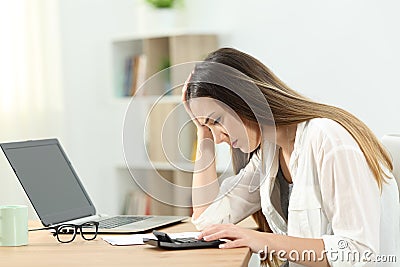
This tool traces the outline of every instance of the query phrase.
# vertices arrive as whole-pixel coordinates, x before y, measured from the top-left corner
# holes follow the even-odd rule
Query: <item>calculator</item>
[[[201,240],[194,238],[177,238],[173,239],[166,233],[157,231],[153,231],[153,233],[157,239],[153,239],[145,238],[143,240],[144,243],[164,249],[189,249],[212,248],[218,248],[220,244],[226,243],[221,240],[207,241]]]

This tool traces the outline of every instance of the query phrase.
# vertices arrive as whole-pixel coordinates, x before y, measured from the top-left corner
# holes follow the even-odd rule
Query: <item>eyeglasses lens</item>
[[[97,223],[93,222],[87,222],[81,226],[81,228],[82,234],[81,232],[82,237],[86,240],[91,240],[95,239],[97,235],[98,225]]]
[[[76,234],[75,230],[75,226],[71,225],[72,226],[67,225],[59,227],[57,233],[57,237],[60,242],[66,243],[70,242],[74,239]]]

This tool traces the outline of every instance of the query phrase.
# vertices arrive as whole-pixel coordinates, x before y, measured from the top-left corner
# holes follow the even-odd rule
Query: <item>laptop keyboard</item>
[[[113,217],[103,220],[99,221],[99,228],[106,229],[110,229],[114,228],[128,224],[136,222],[145,220],[153,217],[149,216],[145,217],[141,216],[115,216],[117,217]]]

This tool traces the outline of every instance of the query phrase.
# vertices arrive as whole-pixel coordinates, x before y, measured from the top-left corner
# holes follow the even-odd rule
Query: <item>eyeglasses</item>
[[[97,237],[98,231],[99,222],[91,221],[80,225],[70,224],[64,224],[36,229],[31,229],[28,231],[49,230],[54,230],[53,236],[57,237],[57,240],[62,243],[67,243],[72,242],[75,238],[77,233],[79,233],[83,239],[88,241],[93,240]]]

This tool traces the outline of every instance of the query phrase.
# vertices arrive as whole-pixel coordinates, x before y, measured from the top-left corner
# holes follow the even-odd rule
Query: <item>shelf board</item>
[[[135,98],[134,101],[137,99],[150,102],[153,103],[157,102],[162,103],[179,103],[183,100],[182,99],[181,95],[166,95],[162,96],[156,95],[148,95],[146,96],[137,96],[133,98]]]
[[[130,103],[132,100],[135,101],[142,101],[151,103],[155,103],[157,101],[161,103],[178,103],[182,102],[182,100],[181,95],[166,95],[162,96],[158,95],[145,95],[141,96],[137,96],[129,97],[131,96],[121,97],[115,97],[115,101],[122,104],[126,105]]]
[[[153,162],[152,164],[148,163],[138,163],[131,166],[131,168],[136,169],[147,170],[151,170],[155,168],[155,169],[160,170],[168,170],[175,171],[178,169],[177,168],[166,162]],[[181,166],[188,170],[192,170],[194,168],[194,164],[185,164],[182,166],[183,165],[179,165]],[[121,165],[121,167],[126,168],[126,165]]]
[[[116,43],[121,42],[128,42],[136,40],[150,39],[155,38],[162,38],[174,36],[187,35],[219,35],[220,33],[203,30],[197,30],[193,31],[193,30],[189,31],[185,29],[181,29],[177,28],[169,31],[157,32],[137,32],[133,34],[118,36],[114,36],[116,37],[112,38],[112,42]]]
[[[154,170],[154,169],[158,170],[175,171],[179,171],[177,168],[166,162],[153,162],[152,164],[146,163],[134,163],[136,164],[129,166],[132,168],[138,170]],[[181,167],[184,167],[185,170],[193,170],[194,168],[194,164],[180,164]],[[217,172],[221,173],[225,171],[229,168],[225,166],[218,166],[217,164]],[[127,169],[127,165],[125,164],[118,164],[117,167],[119,169]]]

